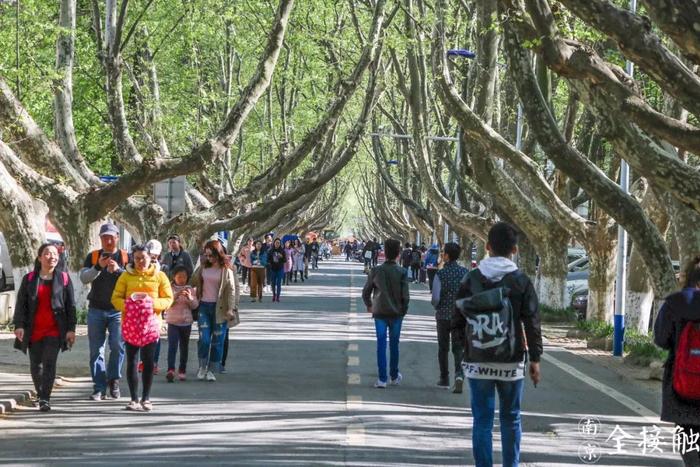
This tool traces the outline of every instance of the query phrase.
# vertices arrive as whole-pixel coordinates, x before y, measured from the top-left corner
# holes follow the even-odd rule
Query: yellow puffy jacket
[[[122,312],[122,320],[124,319],[125,311],[125,300],[135,292],[147,293],[153,300],[153,306],[159,320],[163,311],[169,308],[173,302],[173,295],[171,285],[166,274],[159,269],[156,265],[152,264],[145,272],[139,272],[130,265],[126,269],[119,277],[114,288],[111,301],[115,308]]]

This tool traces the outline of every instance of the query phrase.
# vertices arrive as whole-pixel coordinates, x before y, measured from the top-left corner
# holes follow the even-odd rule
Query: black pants
[[[241,277],[242,277],[241,281],[242,285],[246,285],[246,280],[248,276],[248,274],[249,268],[246,267],[241,265],[240,267],[241,269]]]
[[[434,278],[437,272],[437,269],[433,268],[429,268],[427,269],[427,273],[429,284],[429,290],[432,292]]]
[[[695,446],[689,444],[686,448],[686,454],[681,453],[682,458],[686,467],[700,467],[700,453],[697,451],[688,451],[688,449],[695,449]],[[693,437],[700,433],[700,426],[696,425],[683,425],[679,427],[682,428],[682,432],[677,435],[683,439],[686,435],[688,442],[691,442]]]
[[[418,281],[419,276],[419,272],[420,266],[418,265],[411,265],[411,272],[412,280],[414,281]]]
[[[31,374],[35,389],[39,399],[49,401],[53,387],[56,374],[56,364],[58,355],[60,348],[60,340],[56,337],[46,337],[38,341],[30,344],[29,348],[30,366]]]
[[[180,351],[179,367],[178,369],[180,373],[185,373],[188,359],[188,354],[189,342],[192,326],[177,326],[172,324],[168,324],[168,370],[174,370],[175,368],[176,355],[179,347]]]
[[[224,340],[223,345],[223,350],[222,354],[221,367],[224,367],[225,365],[229,350],[229,328],[227,327],[224,332],[224,337],[223,335]]]
[[[294,282],[297,282],[297,274],[298,272],[301,276],[301,281],[304,282],[304,272],[303,270],[301,271],[294,271]]]
[[[456,330],[451,330],[451,320],[436,320],[438,344],[438,360],[440,371],[440,378],[444,380],[449,379],[449,361],[450,343],[454,359],[455,371],[455,376],[465,378],[461,364],[463,357],[463,342],[459,332]]]
[[[141,347],[139,347],[125,342],[127,366],[126,368],[127,380],[132,401],[138,401],[138,372],[137,370],[139,358],[139,353],[143,363],[142,382],[143,386],[142,401],[150,400],[150,392],[153,380],[153,376],[154,358],[157,341]]]

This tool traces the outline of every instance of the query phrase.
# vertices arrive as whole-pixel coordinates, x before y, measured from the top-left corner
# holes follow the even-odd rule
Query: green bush
[[[592,337],[599,338],[612,336],[614,330],[613,325],[605,321],[599,320],[584,320],[576,322],[576,327],[581,330],[587,333]]]
[[[549,323],[572,322],[577,321],[577,313],[571,308],[562,309],[554,308],[549,307],[545,305],[540,305],[540,317],[542,322]]]
[[[88,324],[87,323],[87,309],[79,308],[77,308],[76,313],[77,320],[77,324],[84,325]]]
[[[639,334],[637,331],[627,330],[625,333],[625,339],[624,348],[627,353],[626,360],[633,364],[643,366],[648,366],[653,360],[665,360],[668,356],[668,352],[655,345],[651,336]]]

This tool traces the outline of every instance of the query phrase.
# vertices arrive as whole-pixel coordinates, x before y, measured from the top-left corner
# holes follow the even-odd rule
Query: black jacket
[[[75,331],[77,321],[73,287],[69,276],[67,286],[64,286],[63,272],[57,269],[54,274],[52,288],[51,305],[59,328],[60,344],[63,351],[67,350],[66,333]],[[32,333],[35,315],[38,303],[37,297],[38,293],[39,275],[37,271],[30,282],[29,278],[30,274],[25,275],[18,291],[13,320],[14,328],[23,328],[25,332],[23,341],[15,340],[15,348],[26,353]]]
[[[517,352],[512,362],[519,362],[523,360],[524,355],[527,349],[530,362],[539,362],[543,349],[538,299],[532,283],[527,275],[517,272],[513,278],[513,289],[511,289],[510,299],[513,308],[516,328],[524,328],[524,336],[522,332],[516,332],[516,344]],[[457,295],[457,300],[468,297],[472,295],[469,277],[474,273],[470,272],[464,276],[460,284],[460,288]],[[452,328],[466,335],[466,319],[457,308],[453,314]],[[500,286],[502,281],[493,282],[484,278],[484,289]],[[464,361],[471,361],[468,352],[468,348],[465,344]]]
[[[393,261],[387,261],[379,266],[374,268],[369,272],[366,284],[363,290],[363,301],[367,307],[372,306],[372,313],[374,318],[387,319],[402,317],[407,313],[409,302],[409,289],[405,271],[401,268]]]
[[[664,370],[662,386],[662,397],[661,420],[682,425],[700,425],[700,403],[685,400],[678,397],[673,388],[673,367],[675,359],[676,347],[680,339],[681,332],[689,321],[700,321],[700,292],[690,289],[685,290],[668,296],[659,312],[654,328],[654,340],[657,345],[669,351],[668,358],[664,365]]]

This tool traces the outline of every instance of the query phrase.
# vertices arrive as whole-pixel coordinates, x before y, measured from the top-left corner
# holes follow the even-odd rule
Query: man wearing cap
[[[96,401],[104,399],[109,387],[109,395],[117,400],[120,396],[119,384],[124,357],[124,346],[121,335],[121,313],[115,309],[111,301],[112,293],[118,278],[128,263],[127,252],[118,248],[119,230],[114,224],[108,223],[101,226],[99,234],[102,248],[91,252],[87,257],[79,274],[82,284],[91,284],[88,300],[88,312],[87,319],[90,360],[90,370],[93,383],[93,391],[91,398]],[[106,349],[105,342],[109,343],[110,355],[105,366]]]
[[[192,258],[188,252],[182,249],[181,240],[178,234],[171,234],[168,239],[168,245],[169,251],[162,259],[162,264],[163,270],[168,276],[172,280],[171,274],[175,267],[179,265],[184,267],[187,271],[188,277],[192,276],[194,269]]]

